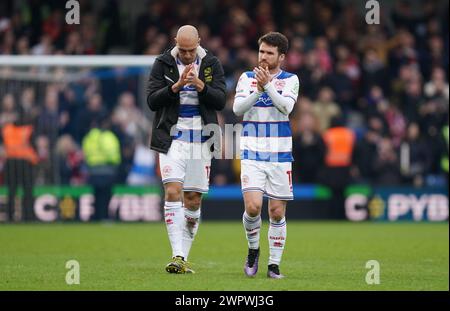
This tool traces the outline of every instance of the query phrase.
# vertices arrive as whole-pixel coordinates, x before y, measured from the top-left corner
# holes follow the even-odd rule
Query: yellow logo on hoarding
[[[61,213],[60,212],[61,219],[75,219],[75,214],[76,208],[74,200],[69,196],[65,196],[63,200],[61,201],[59,205]]]
[[[378,196],[374,196],[372,200],[370,201],[368,205],[368,209],[370,214],[370,218],[372,219],[376,219],[380,218],[384,215],[385,211],[385,203],[383,199],[380,196],[376,195]]]

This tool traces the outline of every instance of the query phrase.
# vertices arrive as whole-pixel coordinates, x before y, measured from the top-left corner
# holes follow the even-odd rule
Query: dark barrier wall
[[[315,185],[295,185],[293,189],[295,201],[288,201],[287,217],[299,219],[328,219],[333,215],[329,201],[331,197],[331,193],[326,187]],[[244,209],[244,205],[240,186],[226,186],[222,187],[212,187],[202,204],[202,214],[203,219],[220,219],[241,220]],[[267,218],[267,210],[268,200],[265,198],[262,212],[264,218]]]
[[[331,211],[327,200],[298,200],[294,201],[289,201],[287,210],[286,217],[290,219],[330,219]],[[236,220],[241,220],[244,209],[244,205],[242,200],[206,200],[202,205],[202,218],[205,220],[213,219]],[[265,199],[262,214],[263,219],[268,219],[267,204],[267,199]]]
[[[288,203],[287,215],[288,219],[337,219],[339,214],[350,220],[355,221],[373,220],[378,221],[448,221],[448,190],[443,188],[411,188],[352,186],[347,188],[345,203],[342,207],[342,213],[337,213],[332,209],[331,198],[331,192],[325,187],[317,185],[294,185],[294,192],[295,200]],[[35,197],[34,212],[35,220],[44,222],[65,221],[90,221],[94,212],[94,197],[89,186],[54,187],[35,187],[34,192]],[[109,215],[111,219],[122,221],[162,221],[162,189],[158,187],[139,187],[115,186],[113,192],[113,196],[109,205]],[[240,220],[244,209],[241,190],[239,186],[225,186],[223,187],[211,187],[210,191],[204,198],[202,205],[202,219],[207,220]],[[4,222],[7,218],[6,212],[7,190],[0,187],[0,221]],[[21,221],[21,192],[20,190],[16,204],[16,220]],[[267,218],[267,199],[264,199],[263,217]]]

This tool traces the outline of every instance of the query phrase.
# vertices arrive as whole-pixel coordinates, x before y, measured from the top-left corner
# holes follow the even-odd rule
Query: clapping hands
[[[269,69],[268,71],[267,67],[255,67],[253,71],[254,71],[256,80],[257,80],[257,87],[259,91],[264,91],[264,90],[263,86],[270,82],[271,77],[270,74]]]
[[[198,78],[198,74],[194,65],[195,64],[190,64],[185,67],[185,68],[182,73],[178,82],[173,85],[172,90],[175,92],[177,92],[186,85],[190,85],[196,88],[197,91],[202,91],[204,87],[204,83]]]

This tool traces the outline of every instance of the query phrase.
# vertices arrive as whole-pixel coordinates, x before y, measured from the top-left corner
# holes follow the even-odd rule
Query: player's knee
[[[260,213],[260,206],[254,202],[248,202],[246,205],[246,213],[251,217],[255,217],[259,215]]]
[[[170,186],[166,187],[165,192],[165,201],[174,202],[181,201],[181,197],[182,191],[181,187],[171,185],[173,186]]]
[[[281,207],[270,208],[270,218],[275,221],[278,222],[283,219],[283,218],[285,215],[284,209]]]
[[[201,201],[201,193],[191,192],[185,192],[184,197],[184,203],[185,207],[192,210],[197,210],[199,207],[200,209]]]

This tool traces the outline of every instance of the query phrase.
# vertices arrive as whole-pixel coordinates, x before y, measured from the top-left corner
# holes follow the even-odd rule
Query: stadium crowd
[[[348,150],[352,154],[350,163],[346,163],[351,181],[387,185],[413,184],[417,186],[444,184],[448,182],[448,112],[449,108],[448,59],[448,2],[421,1],[419,11],[412,1],[397,1],[390,10],[382,10],[380,25],[368,25],[361,10],[351,1],[316,0],[304,1],[243,1],[235,0],[213,1],[149,1],[145,11],[128,19],[121,18],[120,1],[106,1],[99,11],[88,1],[81,1],[81,25],[66,25],[64,1],[48,1],[32,0],[20,2],[4,1],[0,4],[0,55],[89,55],[113,53],[117,51],[134,54],[158,55],[171,46],[178,25],[191,24],[199,28],[202,45],[218,56],[225,70],[228,91],[227,107],[218,114],[221,124],[234,124],[240,121],[232,112],[234,91],[239,75],[255,66],[257,59],[257,38],[268,31],[280,31],[290,39],[290,47],[283,69],[298,74],[301,83],[300,96],[291,116],[291,124],[294,135],[294,181],[302,183],[321,183],[327,180],[327,166],[332,165],[324,135],[335,126],[350,128],[355,133],[356,143]],[[155,155],[147,148],[151,123],[145,101],[139,102],[139,84],[135,75],[121,75],[121,69],[116,69],[114,75],[96,76],[69,83],[49,83],[41,95],[33,86],[3,88],[0,94],[0,128],[13,121],[23,112],[32,120],[35,130],[33,141],[39,159],[36,184],[84,184],[88,179],[82,144],[90,129],[108,119],[108,126],[120,142],[120,164],[116,183],[131,184],[156,182],[158,172],[155,162],[147,160]],[[211,184],[220,185],[240,183],[237,160],[215,160],[211,172]],[[5,159],[4,154],[0,158],[0,177]],[[142,170],[142,163],[151,168]]]

